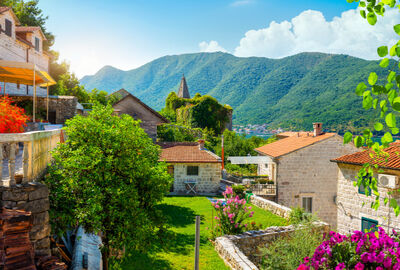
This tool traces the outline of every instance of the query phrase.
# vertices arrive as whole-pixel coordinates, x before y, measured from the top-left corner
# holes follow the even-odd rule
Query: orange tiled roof
[[[389,156],[387,157],[374,158],[370,157],[375,153],[370,149],[359,152],[347,155],[342,156],[338,158],[331,160],[333,162],[351,164],[358,165],[362,165],[366,163],[377,164],[383,168],[400,169],[400,141],[393,142],[389,147],[384,150]]]
[[[10,7],[0,6],[0,13],[2,13],[11,9]]]
[[[222,163],[221,158],[206,149],[200,150],[198,142],[165,142],[163,143],[158,143],[162,149],[160,160],[164,161],[168,163]]]
[[[19,33],[24,32],[33,32],[39,30],[42,35],[45,41],[46,40],[47,40],[43,32],[42,31],[41,27],[37,26],[19,26],[15,27],[15,29],[16,33],[21,32]]]
[[[325,133],[315,137],[311,135],[303,135],[299,134],[299,136],[293,136],[287,137],[277,141],[260,147],[255,149],[258,153],[269,156],[273,157],[277,157],[293,152],[297,150],[313,144],[336,135],[336,133]]]

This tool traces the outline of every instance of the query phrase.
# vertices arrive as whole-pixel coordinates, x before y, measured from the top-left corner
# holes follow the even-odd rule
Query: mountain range
[[[198,53],[168,56],[164,56],[135,69],[124,71],[111,66],[105,66],[93,75],[83,77],[80,82],[87,89],[96,88],[110,93],[123,88],[127,90],[155,109],[160,110],[164,105],[167,96],[172,90],[177,92],[183,72],[188,84],[191,96],[198,92],[202,95],[208,94],[218,99],[221,103],[228,104],[234,108],[233,120],[234,124],[261,124],[266,123],[271,127],[277,127],[310,130],[314,121],[323,122],[324,126],[332,130],[340,131],[363,127],[371,124],[378,114],[373,111],[365,111],[362,107],[362,98],[356,95],[354,91],[359,82],[366,81],[370,72],[374,71],[383,76],[384,70],[380,68],[377,61],[369,61],[345,55],[341,55],[318,53],[302,53],[280,59],[272,59],[260,57],[238,57],[225,53],[217,52],[215,53]]]

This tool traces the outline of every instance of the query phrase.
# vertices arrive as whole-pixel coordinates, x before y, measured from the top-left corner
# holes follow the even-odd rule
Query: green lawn
[[[200,270],[210,270],[229,269],[219,257],[212,244],[209,240],[212,218],[212,209],[210,201],[205,197],[166,197],[163,203],[159,206],[167,218],[173,238],[161,243],[154,243],[154,247],[149,249],[147,253],[136,253],[123,265],[123,269],[194,269],[194,249],[195,227],[195,216],[199,214],[202,218],[201,226],[200,255]],[[253,206],[254,216],[249,221],[253,220],[265,227],[274,226],[286,225],[286,220],[260,208]]]

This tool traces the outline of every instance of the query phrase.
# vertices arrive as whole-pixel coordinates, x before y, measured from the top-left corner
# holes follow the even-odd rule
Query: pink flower
[[[358,262],[355,266],[355,270],[364,270],[364,266],[365,268],[364,264],[363,264],[360,262]]]
[[[309,266],[305,265],[306,264],[302,264],[296,269],[299,270],[309,270],[310,269]]]
[[[391,257],[388,257],[384,260],[383,265],[385,268],[390,268],[392,263],[392,261]]]
[[[346,265],[344,263],[340,263],[336,266],[335,270],[341,270],[345,269]]]

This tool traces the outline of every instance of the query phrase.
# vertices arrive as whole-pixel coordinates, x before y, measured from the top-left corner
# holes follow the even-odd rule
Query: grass
[[[195,228],[195,216],[200,215],[202,220],[200,231],[201,235],[200,242],[200,269],[211,270],[229,269],[218,255],[212,244],[208,239],[211,233],[212,217],[212,209],[210,201],[205,197],[166,197],[160,207],[167,219],[166,221],[170,227],[170,232],[174,236],[163,243],[155,242],[154,247],[149,249],[146,253],[136,253],[123,265],[123,269],[194,269],[194,250]],[[249,221],[255,221],[265,227],[286,225],[286,220],[260,208],[253,206],[254,216]]]

